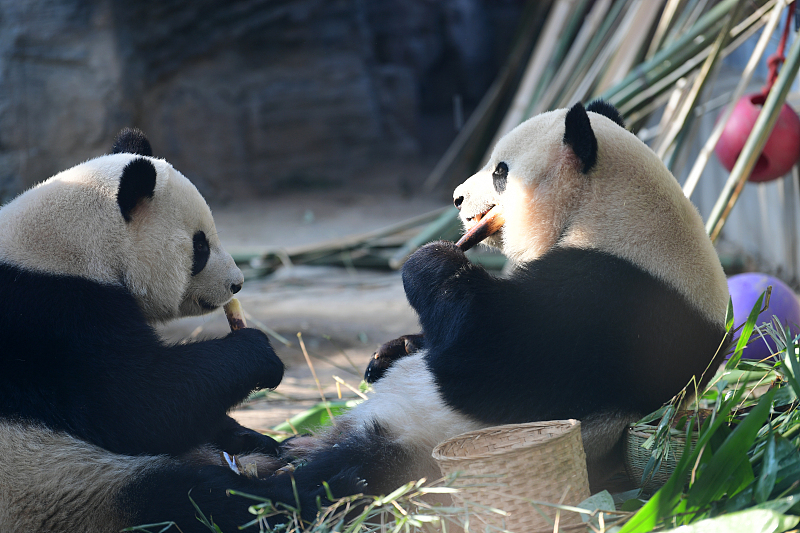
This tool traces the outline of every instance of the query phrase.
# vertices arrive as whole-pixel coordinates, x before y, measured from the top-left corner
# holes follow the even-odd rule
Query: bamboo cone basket
[[[643,483],[643,475],[646,467],[651,457],[651,450],[641,446],[657,431],[656,427],[643,424],[628,428],[624,444],[624,463],[630,480],[646,494],[653,494],[665,484],[674,471],[686,446],[686,440],[685,435],[677,431],[672,431],[669,436],[670,447],[667,453],[663,457],[658,471],[653,471]],[[692,437],[692,447],[698,441],[695,433]],[[688,482],[688,473],[687,478],[684,482]]]
[[[530,532],[539,529],[552,531],[553,525],[541,513],[555,521],[558,509],[547,506],[533,506],[529,500],[574,506],[590,496],[585,454],[582,443],[579,420],[563,420],[498,426],[462,434],[439,444],[432,452],[444,475],[462,472],[453,485],[461,490],[452,495],[454,504],[470,509],[469,517],[475,529],[500,528],[514,532]],[[568,511],[560,511],[559,524],[565,526],[582,523],[580,514]],[[484,507],[500,509],[506,512],[506,516],[490,511]]]

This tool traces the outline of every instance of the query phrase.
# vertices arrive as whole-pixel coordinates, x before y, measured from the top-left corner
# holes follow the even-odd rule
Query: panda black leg
[[[585,451],[591,492],[595,493],[605,489],[613,493],[632,489],[636,487],[629,479],[625,471],[624,462],[624,442],[625,432],[628,426],[640,418],[641,414],[633,413],[605,412],[596,414],[581,420],[581,435]]]
[[[223,428],[211,443],[220,449],[231,454],[260,453],[270,455],[278,455],[280,448],[280,444],[272,438],[245,427],[241,425],[228,415]]]
[[[119,493],[119,506],[129,513],[131,526],[174,522],[183,533],[206,533],[210,530],[198,519],[201,512],[206,520],[218,526],[223,532],[236,531],[256,517],[248,511],[248,507],[259,502],[228,492],[235,491],[268,499],[279,509],[286,510],[286,506],[308,508],[311,518],[316,514],[316,503],[310,499],[297,503],[291,487],[291,478],[283,475],[265,480],[252,479],[235,473],[226,467],[206,465],[177,464],[170,467],[152,470],[140,476]],[[286,521],[289,515],[281,514],[268,520],[271,526]],[[257,525],[247,531],[259,529]]]
[[[382,378],[385,373],[393,364],[397,360],[417,352],[423,348],[424,344],[424,339],[423,334],[412,334],[410,335],[403,335],[384,344],[374,353],[366,369],[364,379],[369,383],[373,383]]]

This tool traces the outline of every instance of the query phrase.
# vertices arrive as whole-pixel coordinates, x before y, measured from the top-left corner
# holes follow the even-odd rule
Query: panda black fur
[[[26,192],[0,209],[0,531],[34,533],[63,531],[106,532],[140,524],[175,521],[184,532],[208,530],[196,520],[189,496],[227,532],[251,520],[246,500],[226,496],[227,488],[293,502],[292,490],[282,480],[278,486],[240,476],[222,464],[218,451],[275,453],[276,442],[239,425],[226,413],[255,389],[276,387],[282,379],[283,365],[263,333],[253,329],[239,330],[223,338],[166,346],[151,325],[178,317],[205,313],[226,303],[242,285],[243,275],[220,245],[208,205],[190,182],[165,161],[151,157],[151,147],[141,132],[127,129],[116,141],[114,154],[93,159],[57,175]],[[268,456],[253,455],[256,462]]]
[[[402,483],[424,476],[435,479],[440,474],[430,455],[435,445],[462,432],[501,424],[572,418],[580,419],[592,487],[596,490],[621,466],[621,436],[626,426],[671,399],[693,379],[709,379],[726,341],[724,324],[729,297],[724,273],[700,217],[657,156],[625,128],[618,112],[609,104],[600,102],[546,113],[528,120],[500,140],[486,166],[454,191],[454,201],[468,230],[493,206],[504,214],[505,225],[487,241],[505,252],[518,265],[507,278],[496,277],[471,262],[453,243],[437,242],[419,249],[403,267],[402,276],[408,301],[418,314],[423,333],[421,350],[406,356],[405,338],[389,344],[389,357],[372,361],[376,377],[372,397],[338,420],[335,428],[319,436],[290,442],[287,451],[308,461],[295,473],[307,472],[321,479],[345,475],[363,480],[369,493],[386,493]]]

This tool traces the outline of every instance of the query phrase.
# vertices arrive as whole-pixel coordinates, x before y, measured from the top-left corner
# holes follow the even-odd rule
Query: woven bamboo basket
[[[628,428],[624,446],[625,466],[630,480],[646,494],[653,494],[664,485],[674,471],[685,448],[686,441],[684,433],[672,430],[669,437],[670,444],[669,449],[662,459],[658,472],[652,472],[648,479],[642,482],[644,471],[651,457],[651,449],[643,448],[642,444],[655,433],[656,427],[647,425],[638,425]],[[694,434],[692,441],[696,443],[697,438]]]
[[[470,508],[470,519],[477,519],[484,525],[475,530],[481,530],[486,526],[502,528],[515,532],[530,532],[540,529],[552,531],[553,527],[528,500],[575,506],[590,496],[585,455],[581,438],[580,423],[577,419],[498,426],[462,434],[439,444],[432,452],[444,475],[461,472],[454,485],[462,490],[453,495],[454,504]],[[565,526],[581,523],[580,514],[561,510],[558,524]],[[558,509],[539,505],[539,509],[554,521]],[[471,504],[500,509],[506,512],[506,517]]]

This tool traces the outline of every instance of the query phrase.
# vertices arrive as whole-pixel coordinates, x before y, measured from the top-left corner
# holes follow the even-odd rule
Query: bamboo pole
[[[729,104],[716,124],[714,129],[701,150],[683,186],[683,192],[687,198],[691,198],[698,181],[710,158],[734,109],[736,103],[742,96],[752,77],[754,71],[761,60],[771,37],[778,25],[782,12],[790,0],[778,0],[772,11],[752,54],[733,93]]]
[[[571,76],[576,70],[576,66],[580,60],[586,53],[587,46],[590,40],[597,32],[610,6],[611,0],[598,0],[591,8],[584,21],[569,51],[552,81],[540,99],[534,102],[532,114],[536,115],[551,109],[558,96],[563,90]]]
[[[567,54],[575,45],[575,39],[583,24],[586,15],[588,0],[577,0],[571,15],[564,25],[556,44],[552,47],[547,65],[538,80],[534,91],[527,96],[528,102],[521,122],[536,114],[534,108],[543,94],[552,86],[555,75],[561,69]]]
[[[713,242],[717,239],[732,209],[739,197],[759,157],[776,122],[792,83],[800,69],[800,39],[795,39],[789,51],[776,81],[767,98],[752,130],[713,209],[706,226],[706,229]]]
[[[611,2],[610,8],[606,10],[605,15],[599,27],[586,47],[586,53],[582,54],[579,63],[560,92],[560,96],[550,105],[553,109],[567,106],[576,89],[587,75],[591,67],[598,59],[598,54],[604,49],[605,45],[610,39],[623,17],[629,1],[616,0]]]
[[[545,25],[538,39],[514,98],[502,122],[489,146],[489,151],[495,145],[498,140],[524,120],[525,113],[528,107],[529,99],[534,92],[542,73],[546,67],[550,55],[552,43],[557,42],[559,34],[569,19],[569,14],[575,9],[577,0],[556,0],[552,7]]]
[[[701,50],[693,57],[685,62],[675,70],[659,78],[653,77],[650,86],[623,104],[617,106],[622,116],[632,117],[641,110],[649,106],[652,101],[661,98],[665,101],[667,97],[663,96],[677,81],[690,73],[707,58],[710,51],[708,47]],[[757,10],[738,25],[732,30],[733,40],[723,51],[723,57],[725,57],[739,46],[762,26],[765,24],[771,13],[771,9],[777,0],[769,0],[765,5]]]
[[[690,115],[693,111],[711,73],[719,58],[720,54],[731,38],[730,33],[744,0],[738,0],[727,17],[713,44],[710,52],[693,83],[686,97],[673,120],[669,129],[663,137],[661,142],[656,151],[660,158],[664,159],[669,149],[675,143],[679,133],[686,129]]]
[[[691,29],[667,47],[659,52],[650,60],[636,67],[629,75],[613,88],[599,96],[608,100],[618,107],[635,97],[638,93],[651,85],[657,80],[675,70],[702,50],[708,48],[710,43],[704,37],[710,32],[716,34],[723,23],[722,20],[739,0],[723,0],[697,21]],[[767,0],[750,0],[746,5],[746,10],[755,11],[764,4]]]
[[[664,9],[644,59],[650,59],[662,46],[667,35],[668,30],[672,24],[679,5],[682,0],[668,0],[667,4]]]
[[[594,91],[600,92],[612,87],[627,75],[634,66],[641,62],[642,58],[647,52],[648,44],[647,40],[651,33],[656,20],[663,10],[664,0],[641,0],[631,7],[631,23],[621,41],[624,45],[618,46],[601,76]]]
[[[596,59],[592,64],[586,74],[572,93],[567,92],[568,98],[565,105],[570,106],[577,102],[582,101],[590,95],[593,88],[596,87],[601,76],[606,70],[609,63],[622,46],[636,18],[637,12],[636,8],[637,4],[633,2],[620,21],[615,31],[611,34],[609,39],[604,45]]]

